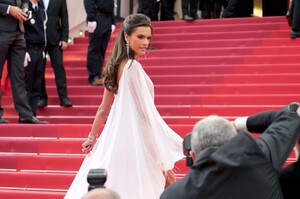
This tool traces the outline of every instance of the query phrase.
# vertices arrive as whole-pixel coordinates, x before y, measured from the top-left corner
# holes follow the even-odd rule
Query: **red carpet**
[[[179,21],[153,22],[154,29],[153,46],[157,49],[149,51],[140,61],[155,84],[156,104],[159,111],[167,123],[182,137],[191,131],[196,121],[210,114],[218,114],[231,120],[239,116],[243,116],[270,109],[279,109],[283,106],[293,101],[299,101],[300,79],[300,39],[293,40],[289,39],[289,28],[284,17],[257,18],[200,20],[192,22]],[[88,85],[86,67],[87,37],[74,38],[74,44],[69,46],[64,53],[64,60],[67,76],[69,97],[75,105],[71,108],[60,108],[54,81],[54,74],[48,61],[46,72],[47,91],[49,96],[48,107],[38,110],[38,118],[49,121],[50,125],[23,125],[17,124],[18,115],[14,109],[10,92],[6,93],[2,100],[4,111],[4,118],[10,120],[9,125],[0,125],[0,199],[12,199],[62,199],[84,157],[81,151],[81,143],[89,131],[96,111],[101,101],[104,87],[93,87]],[[188,169],[183,160],[177,164],[175,169],[178,179],[187,173]],[[118,24],[116,32],[112,35],[107,55],[111,52],[112,45],[120,25]],[[287,165],[295,160],[293,152],[286,163]]]

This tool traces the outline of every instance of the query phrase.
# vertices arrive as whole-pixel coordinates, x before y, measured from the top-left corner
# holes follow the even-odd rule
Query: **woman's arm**
[[[105,88],[104,91],[104,93],[102,101],[99,107],[95,116],[94,121],[92,125],[91,131],[88,136],[87,140],[82,144],[82,151],[86,153],[89,153],[92,149],[95,143],[97,135],[99,130],[102,126],[106,120],[109,114],[114,98],[114,93],[109,91]]]

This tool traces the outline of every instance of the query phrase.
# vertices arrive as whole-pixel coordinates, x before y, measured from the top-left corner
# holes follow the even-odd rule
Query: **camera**
[[[183,140],[183,153],[186,157],[186,165],[189,167],[193,165],[193,160],[191,156],[190,157],[191,145],[191,133],[190,133],[186,135]]]
[[[26,17],[27,19],[31,19],[32,17],[32,11],[29,11],[29,4],[27,3],[23,3],[22,6],[22,10],[26,13]]]
[[[87,180],[89,184],[88,188],[88,192],[89,191],[96,188],[105,188],[105,186],[104,185],[107,179],[107,171],[104,169],[99,168],[97,169],[91,169],[88,174],[87,176]]]

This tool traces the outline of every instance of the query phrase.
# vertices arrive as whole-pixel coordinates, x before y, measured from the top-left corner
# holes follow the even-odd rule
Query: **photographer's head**
[[[104,188],[96,188],[92,190],[85,194],[82,199],[121,199],[118,193],[110,189]]]
[[[192,149],[191,153],[193,159],[195,160],[197,155],[202,151],[209,147],[218,147],[237,134],[237,133],[234,127],[231,122],[226,119],[223,118],[218,116],[210,116],[196,123],[192,132],[191,141],[191,149]]]

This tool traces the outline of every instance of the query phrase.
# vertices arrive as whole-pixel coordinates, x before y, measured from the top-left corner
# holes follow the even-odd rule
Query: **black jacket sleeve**
[[[257,143],[267,158],[273,165],[275,169],[280,170],[290,154],[299,136],[300,132],[300,118],[296,112],[286,111],[268,111],[264,112],[250,116],[247,120],[247,127],[250,132],[258,132],[262,133],[260,137],[256,139]]]

